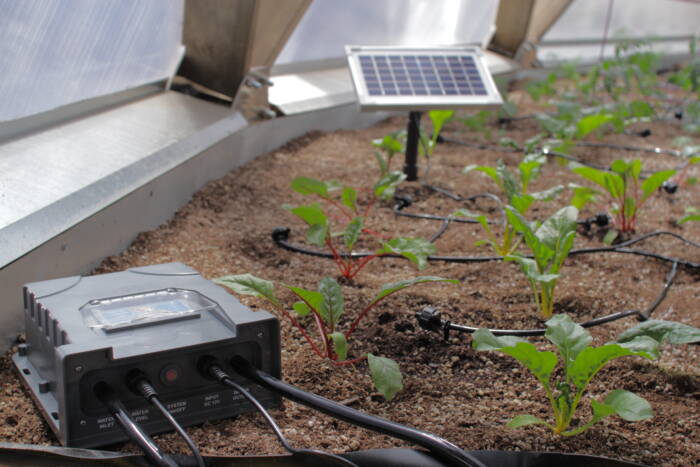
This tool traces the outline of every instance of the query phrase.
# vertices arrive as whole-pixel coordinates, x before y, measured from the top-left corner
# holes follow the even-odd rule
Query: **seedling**
[[[636,159],[630,162],[619,160],[614,161],[609,172],[588,167],[574,164],[571,171],[595,183],[604,189],[610,203],[609,211],[614,217],[615,224],[620,233],[629,233],[635,231],[640,208],[663,184],[667,180],[675,174],[676,170],[670,170],[655,172],[643,181],[640,178],[642,167],[640,160]],[[574,193],[571,203],[579,209],[589,202],[597,200],[605,194],[592,188],[574,186]],[[612,232],[616,235],[617,231]]]
[[[293,214],[300,218],[308,224],[306,235],[307,241],[314,245],[328,248],[341,275],[349,280],[353,280],[360,271],[374,258],[391,254],[402,255],[422,270],[427,264],[427,257],[437,252],[435,246],[427,240],[417,238],[399,237],[386,239],[379,234],[365,227],[365,221],[376,198],[384,199],[393,197],[395,186],[406,177],[402,172],[389,172],[374,187],[374,198],[361,213],[359,206],[357,191],[350,187],[344,187],[334,182],[326,182],[304,177],[295,178],[291,184],[292,189],[304,195],[315,195],[340,213],[340,222],[333,222],[332,218],[319,203],[297,206],[284,206]],[[351,257],[354,248],[363,233],[367,233],[380,243],[380,247],[372,254],[359,259]],[[333,191],[341,191],[340,201],[333,196]],[[340,224],[340,230],[333,230],[335,224]],[[335,239],[342,236],[342,246]],[[343,246],[348,254],[343,254]]]
[[[685,216],[678,220],[677,222],[679,225],[688,222],[692,221],[696,222],[700,222],[700,209],[693,207],[687,207],[685,210]]]
[[[535,376],[544,389],[553,412],[554,424],[532,415],[517,415],[506,425],[511,428],[519,428],[527,425],[540,424],[547,426],[556,434],[563,436],[573,436],[584,432],[605,417],[615,414],[628,421],[639,421],[653,417],[652,408],[646,400],[628,391],[619,389],[611,391],[602,402],[591,399],[592,416],[588,422],[571,428],[572,420],[592,378],[611,360],[625,356],[639,356],[649,359],[658,358],[658,342],[648,336],[639,336],[625,343],[612,343],[597,347],[590,347],[592,339],[591,334],[566,315],[557,315],[546,322],[547,329],[544,336],[556,347],[557,353],[549,351],[540,351],[532,344],[523,339],[512,336],[494,336],[488,329],[478,329],[473,336],[473,346],[477,351],[497,350],[513,357]],[[561,373],[554,371],[558,363],[563,367]]]
[[[532,193],[527,193],[529,185],[532,181],[539,177],[542,165],[546,164],[546,156],[539,154],[530,154],[523,159],[518,166],[518,176],[513,175],[507,168],[502,160],[498,160],[496,167],[469,165],[464,168],[463,173],[467,174],[473,171],[479,171],[489,176],[497,185],[503,194],[508,205],[512,206],[523,215],[535,201],[549,201],[553,199],[563,190],[563,186],[558,185],[544,191]],[[512,254],[520,243],[517,235],[511,224],[506,221],[503,234],[500,240],[492,231],[485,216],[472,213],[466,210],[460,210],[455,213],[456,216],[471,217],[478,221],[486,233],[488,239],[479,241],[476,245],[488,244],[498,256],[506,256]]]
[[[517,262],[529,281],[535,302],[538,309],[544,318],[551,318],[554,308],[554,292],[557,282],[560,277],[559,271],[573,245],[576,230],[577,208],[570,206],[560,209],[537,228],[533,228],[513,206],[506,206],[506,213],[508,222],[517,232],[521,233],[526,244],[531,251],[533,258],[528,258],[518,254],[506,256],[505,260]]]
[[[384,285],[374,299],[359,312],[351,323],[347,331],[343,332],[339,331],[339,325],[345,311],[345,302],[341,287],[333,278],[325,277],[319,282],[317,291],[304,289],[283,283],[278,284],[293,293],[300,300],[289,306],[282,302],[275,294],[275,283],[249,274],[224,276],[214,281],[239,294],[256,296],[266,300],[298,329],[315,354],[321,358],[327,359],[335,365],[351,365],[364,360],[368,361],[371,376],[376,388],[387,400],[391,400],[397,392],[403,388],[401,372],[396,362],[388,358],[376,356],[370,353],[354,358],[348,359],[348,340],[363,318],[367,316],[368,312],[389,296],[408,287],[421,283],[434,282],[445,282],[458,283],[457,281],[433,276],[423,276]],[[300,320],[309,317],[317,328],[318,340],[314,340]]]
[[[482,134],[486,140],[490,141],[492,139],[492,135],[491,130],[489,126],[489,120],[493,114],[488,111],[481,111],[473,115],[469,116],[461,119],[462,123],[471,130],[476,132]]]
[[[401,130],[389,134],[382,138],[373,140],[372,145],[376,148],[381,149],[384,153],[384,155],[380,152],[376,150],[374,154],[380,169],[380,177],[386,176],[391,170],[391,163],[394,156],[398,153],[405,153],[406,130]]]

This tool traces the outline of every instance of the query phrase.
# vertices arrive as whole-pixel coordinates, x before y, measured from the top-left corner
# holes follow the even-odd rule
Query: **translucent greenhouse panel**
[[[0,109],[0,121],[11,120],[46,111],[71,103],[128,89],[168,78],[176,67],[180,56],[184,0],[0,0]]]
[[[344,45],[388,45],[419,46],[465,44],[481,44],[491,37],[499,0],[321,0],[313,1],[277,59],[278,64],[344,57]]]
[[[666,38],[689,36],[700,33],[700,3],[696,2],[676,0],[613,0],[607,38],[625,37]],[[575,0],[545,35],[539,48],[538,57],[545,62],[578,59],[584,61],[597,60],[600,53],[600,44],[560,45],[547,45],[547,42],[587,39],[603,40],[606,20],[610,0]],[[657,42],[653,44],[655,50],[666,53],[685,53],[689,50],[687,40]],[[614,44],[607,44],[604,55],[611,56],[614,52]]]

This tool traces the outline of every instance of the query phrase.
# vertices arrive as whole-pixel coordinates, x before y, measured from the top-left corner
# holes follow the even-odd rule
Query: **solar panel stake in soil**
[[[418,144],[420,140],[420,112],[426,110],[450,110],[462,108],[481,109],[497,109],[504,103],[485,63],[485,57],[480,48],[475,46],[457,47],[397,47],[345,46],[349,66],[361,111],[394,110],[409,110],[404,172],[410,182],[418,179],[417,168]]]

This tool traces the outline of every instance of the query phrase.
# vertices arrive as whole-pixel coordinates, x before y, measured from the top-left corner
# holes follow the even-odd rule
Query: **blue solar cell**
[[[454,96],[480,96],[488,94],[474,58],[469,55],[430,55],[426,54],[406,55],[390,52],[384,55],[358,55],[360,69],[364,77],[368,93],[372,96],[382,95],[387,96],[439,96],[443,95]]]

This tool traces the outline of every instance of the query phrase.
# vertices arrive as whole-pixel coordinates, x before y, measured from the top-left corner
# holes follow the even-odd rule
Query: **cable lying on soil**
[[[569,256],[598,253],[612,253],[629,254],[653,258],[662,261],[677,264],[692,269],[700,269],[700,263],[642,250],[627,248],[626,247],[655,236],[667,235],[680,240],[693,247],[700,248],[700,244],[690,241],[675,233],[664,231],[655,231],[612,246],[576,249],[569,252]],[[277,246],[292,252],[305,254],[311,256],[326,258],[334,258],[332,254],[295,245],[289,242],[290,228],[280,227],[273,230],[272,238]],[[433,261],[455,263],[477,263],[503,260],[502,256],[484,256],[480,257],[458,256],[446,256],[432,255],[427,257],[427,261]],[[353,252],[351,253],[338,253],[339,257],[357,259],[372,256],[387,258],[406,258],[397,254],[383,254],[379,255],[369,252]],[[526,258],[532,258],[531,254],[522,256]]]
[[[628,310],[615,313],[586,321],[580,324],[583,328],[588,328],[615,321],[630,316],[635,316],[639,322],[650,320],[651,314],[655,311],[665,298],[676,277],[677,269],[677,263],[674,262],[671,269],[666,277],[664,285],[659,295],[645,311],[633,310]],[[430,331],[441,332],[445,341],[449,340],[450,331],[455,331],[463,333],[473,333],[480,328],[478,327],[455,324],[447,320],[442,319],[439,312],[433,308],[427,307],[416,313],[416,318],[421,328]],[[488,329],[495,335],[507,335],[523,337],[541,336],[545,334],[546,329],[530,329],[526,330],[504,329]]]

